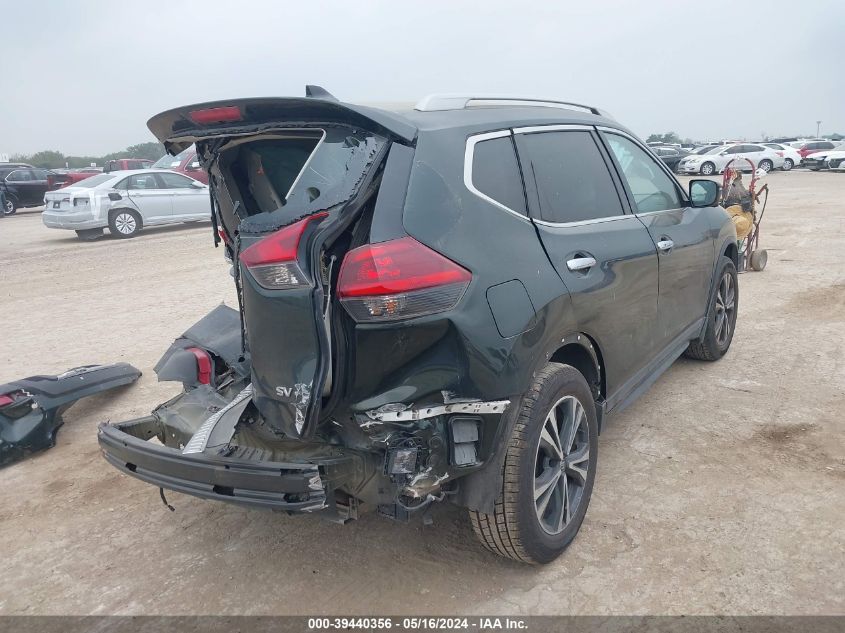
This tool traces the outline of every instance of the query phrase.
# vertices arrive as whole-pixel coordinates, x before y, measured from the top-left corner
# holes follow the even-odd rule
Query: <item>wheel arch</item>
[[[136,217],[138,222],[139,228],[143,228],[144,224],[142,215],[138,210],[132,207],[128,206],[120,206],[109,209],[107,216],[109,222],[111,222],[116,215],[121,212],[126,211],[131,213]]]

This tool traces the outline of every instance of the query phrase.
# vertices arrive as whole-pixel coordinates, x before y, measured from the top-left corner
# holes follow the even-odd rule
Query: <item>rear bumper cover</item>
[[[327,470],[345,466],[353,457],[338,457],[316,458],[306,463],[267,462],[236,459],[211,455],[206,453],[184,454],[179,450],[150,442],[123,431],[120,427],[135,429],[141,434],[156,421],[150,416],[116,426],[105,423],[99,426],[98,440],[106,460],[121,471],[156,486],[206,499],[210,499],[247,506],[303,513],[335,510]]]

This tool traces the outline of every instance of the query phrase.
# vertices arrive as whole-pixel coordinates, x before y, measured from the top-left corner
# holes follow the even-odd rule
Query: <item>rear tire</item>
[[[692,341],[685,352],[686,356],[697,360],[714,361],[720,359],[729,349],[734,334],[738,308],[738,298],[737,271],[734,263],[730,258],[722,256],[718,270],[716,287],[711,298],[706,319],[707,323],[704,337],[700,340]]]
[[[772,161],[768,159],[763,159],[759,164],[759,168],[768,173],[769,172],[773,169],[773,163]]]
[[[140,232],[142,225],[141,218],[137,212],[129,209],[118,209],[109,213],[109,230],[112,235],[121,239],[134,237]]]
[[[709,161],[702,164],[700,171],[701,175],[709,176],[715,174],[715,165]]]
[[[93,241],[97,239],[102,236],[102,229],[88,229],[86,230],[77,230],[76,233],[77,237],[82,241]]]
[[[491,514],[469,511],[474,530],[483,545],[493,553],[522,562],[537,564],[547,563],[557,558],[575,537],[584,519],[591,496],[597,461],[597,421],[593,396],[583,375],[572,366],[550,363],[537,373],[531,387],[521,400],[517,420],[507,445],[503,473],[502,491]]]
[[[790,159],[788,158],[784,160],[783,171],[790,171],[794,166],[794,162]]]

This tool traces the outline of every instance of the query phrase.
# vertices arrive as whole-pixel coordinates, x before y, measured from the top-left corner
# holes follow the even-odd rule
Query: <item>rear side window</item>
[[[7,176],[6,180],[9,182],[25,182],[33,180],[30,170],[17,170],[12,172]]]
[[[480,192],[491,199],[508,208],[526,216],[524,191],[511,136],[479,141],[474,148],[472,167],[472,184]]]
[[[548,222],[563,223],[582,221],[622,215],[624,213],[619,196],[606,164],[590,132],[584,131],[564,131],[526,134],[519,139],[520,155],[525,150],[538,191],[541,219]]]
[[[158,177],[163,181],[164,189],[188,188],[192,186],[192,180],[184,176],[174,173],[159,173]]]

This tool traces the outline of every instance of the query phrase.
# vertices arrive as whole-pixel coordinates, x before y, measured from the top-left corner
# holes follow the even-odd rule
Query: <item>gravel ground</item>
[[[0,220],[0,322],[6,323],[0,354],[0,383],[37,373],[56,373],[83,363],[130,361],[145,373],[135,386],[80,402],[68,411],[55,448],[0,470],[0,531],[4,542],[0,581],[0,614],[449,614],[845,614],[845,359],[845,174],[795,172],[770,175],[772,192],[762,240],[770,254],[766,271],[742,275],[738,330],[729,355],[716,364],[678,360],[636,404],[609,420],[601,437],[598,473],[591,506],[578,538],[559,560],[543,568],[522,566],[490,555],[476,542],[465,513],[454,507],[436,508],[433,526],[395,524],[371,515],[346,526],[207,502],[174,493],[167,495],[177,512],[168,512],[151,486],[120,474],[102,459],[96,441],[96,424],[145,414],[177,391],[176,384],[157,383],[152,367],[174,337],[221,301],[234,305],[233,289],[221,251],[212,249],[209,225],[151,229],[135,239],[78,243],[73,233],[45,229],[36,210]]]

